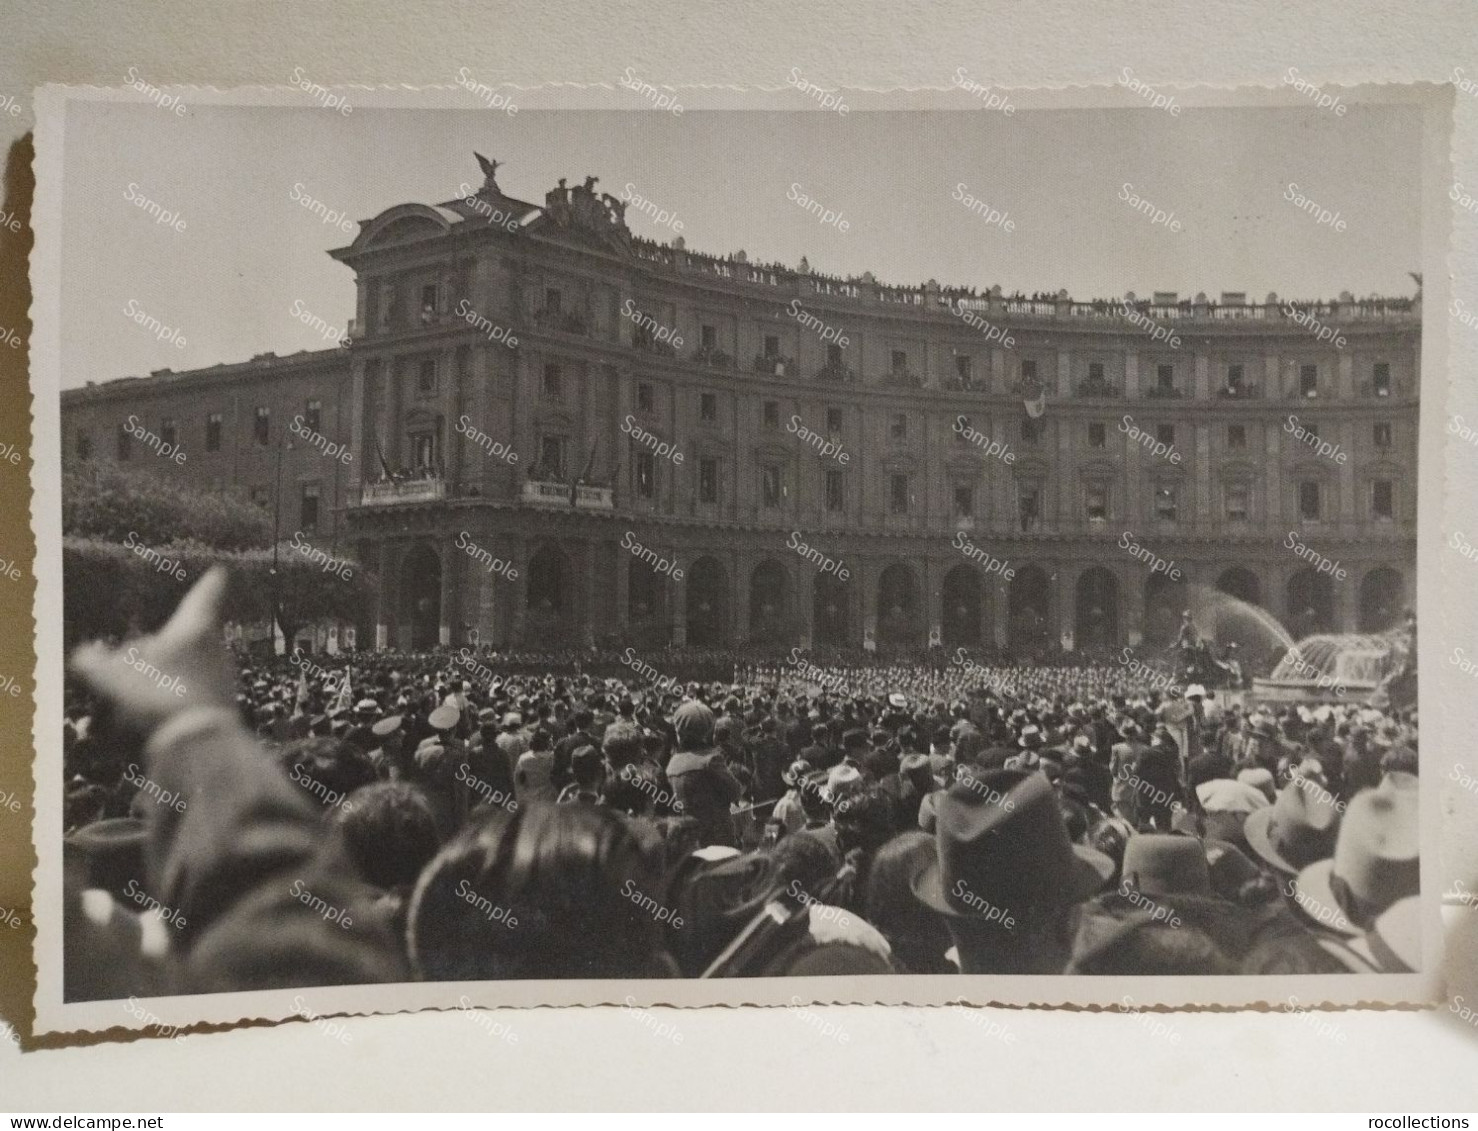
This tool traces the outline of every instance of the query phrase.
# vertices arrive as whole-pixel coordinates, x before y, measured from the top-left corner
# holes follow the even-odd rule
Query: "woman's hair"
[[[434,811],[421,789],[405,782],[378,782],[355,791],[338,810],[335,821],[349,855],[362,877],[371,884],[385,891],[414,884],[422,869],[436,854],[441,844]]]
[[[594,806],[540,806],[510,814],[502,810],[483,810],[428,865],[417,883],[408,918],[408,950],[418,974],[429,980],[658,977],[671,970],[663,949],[659,921],[661,885],[638,840],[619,816]]]

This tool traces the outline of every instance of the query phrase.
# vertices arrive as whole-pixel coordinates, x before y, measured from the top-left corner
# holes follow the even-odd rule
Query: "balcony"
[[[730,355],[713,345],[701,345],[693,352],[692,359],[698,363],[713,368],[733,368],[733,360]]]
[[[817,381],[828,383],[853,383],[855,379],[855,374],[848,366],[838,364],[834,365],[829,363],[816,371],[814,376]]]
[[[534,320],[540,331],[557,331],[562,333],[585,336],[589,334],[588,324],[585,318],[577,312],[546,308],[541,309],[535,313]]]
[[[789,357],[760,354],[753,359],[753,371],[762,375],[782,377],[795,370],[795,361]]]
[[[1261,399],[1261,394],[1258,384],[1250,382],[1241,382],[1239,383],[1227,383],[1218,388],[1217,395],[1220,399],[1235,400],[1248,400]]]
[[[393,505],[406,503],[439,501],[446,497],[446,481],[440,478],[425,478],[421,479],[387,480],[362,485],[361,506]]]
[[[1084,398],[1111,399],[1118,398],[1120,394],[1119,390],[1107,380],[1102,378],[1095,379],[1089,378],[1079,382],[1076,391],[1077,396]]]
[[[923,383],[919,375],[905,369],[895,369],[887,372],[879,380],[879,385],[888,388],[921,388]]]
[[[606,486],[574,485],[553,480],[527,479],[523,485],[521,498],[524,503],[544,507],[573,508],[579,510],[614,510],[613,488]]]

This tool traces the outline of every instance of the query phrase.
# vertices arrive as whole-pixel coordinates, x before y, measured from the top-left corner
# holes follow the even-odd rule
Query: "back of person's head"
[[[602,750],[613,769],[639,762],[642,758],[643,748],[642,734],[640,728],[630,722],[616,722],[607,726],[602,742]]]
[[[835,805],[834,823],[837,829],[839,846],[843,854],[857,847],[870,854],[878,849],[893,836],[896,826],[895,802],[893,796],[877,784],[871,783],[852,790],[840,798]]]
[[[806,892],[813,896],[827,885],[836,874],[841,862],[826,841],[807,831],[800,830],[782,838],[771,852],[777,873],[777,887],[783,888],[794,881]]]
[[[641,902],[660,895],[659,880],[640,844],[621,818],[599,807],[573,805],[534,808],[510,814],[502,810],[484,810],[442,850],[422,874],[413,896],[408,921],[409,956],[421,977],[429,980],[660,977],[672,972],[656,918]]]
[[[333,737],[305,737],[288,742],[277,754],[278,763],[296,785],[319,806],[327,808],[344,800],[352,792],[376,781],[376,771],[367,753],[354,744]]]
[[[550,731],[542,726],[535,730],[530,741],[530,749],[535,752],[545,752],[550,750],[552,746],[552,736]]]
[[[602,755],[594,746],[584,745],[573,751],[571,757],[571,772],[577,786],[584,790],[598,789],[606,778],[606,767]]]
[[[414,884],[422,869],[436,854],[441,844],[434,811],[420,788],[405,782],[377,782],[355,791],[338,811],[335,820],[348,853],[363,879],[384,891]]]

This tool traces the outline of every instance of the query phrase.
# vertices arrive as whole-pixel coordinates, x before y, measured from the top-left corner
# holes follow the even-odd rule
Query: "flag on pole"
[[[344,712],[352,709],[353,703],[351,684],[351,668],[346,667],[335,706],[337,710]]]

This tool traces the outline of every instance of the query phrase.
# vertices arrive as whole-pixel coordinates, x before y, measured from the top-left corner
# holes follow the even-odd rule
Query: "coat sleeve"
[[[370,908],[376,893],[359,879],[322,813],[287,779],[227,709],[195,709],[174,717],[152,736],[146,748],[150,775],[165,789],[178,792],[183,804],[175,808],[154,807],[147,851],[150,884],[157,897],[177,914],[178,934],[173,938],[180,992],[206,992],[403,979],[401,947]]]

